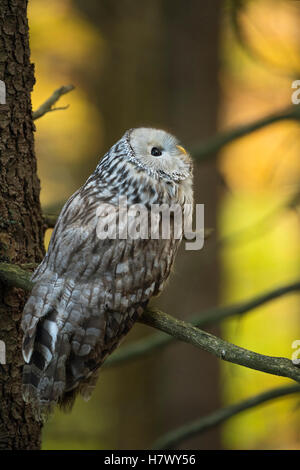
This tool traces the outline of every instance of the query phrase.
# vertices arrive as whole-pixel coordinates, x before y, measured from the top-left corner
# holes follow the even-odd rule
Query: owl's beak
[[[176,145],[176,146],[183,154],[187,155],[187,151],[180,145]]]

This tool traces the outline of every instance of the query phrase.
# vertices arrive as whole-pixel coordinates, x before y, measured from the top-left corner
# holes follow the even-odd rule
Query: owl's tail
[[[99,306],[83,307],[81,296],[82,286],[77,285],[72,281],[66,279],[62,282],[48,279],[46,281],[40,280],[35,284],[30,297],[24,309],[22,328],[24,332],[23,345],[23,356],[26,363],[23,370],[23,397],[25,401],[31,403],[37,420],[44,420],[57,403],[70,409],[78,392],[87,397],[87,390],[96,377],[96,373],[102,362],[102,353],[105,341],[106,319],[104,315],[99,315]]]
[[[55,323],[49,320],[45,320],[38,325],[32,354],[29,363],[24,365],[23,374],[23,397],[26,402],[30,402],[33,406],[34,412],[38,420],[44,420],[51,411],[64,392],[66,380],[66,362],[69,355],[70,347],[69,338],[64,334],[58,334],[54,352],[51,346],[52,339],[49,333],[49,321],[55,327]]]
[[[70,341],[68,335],[64,333],[58,321],[58,311],[56,307],[66,286],[56,278],[51,279],[39,280],[34,286],[31,295],[26,304],[24,310],[22,324],[22,328],[24,332],[23,343],[23,356],[26,363],[23,370],[23,397],[25,401],[31,403],[35,414],[38,420],[44,420],[50,412],[59,399],[64,390],[66,381],[66,362],[70,352]]]

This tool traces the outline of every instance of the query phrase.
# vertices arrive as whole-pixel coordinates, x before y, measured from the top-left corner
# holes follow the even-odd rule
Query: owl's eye
[[[151,155],[154,156],[161,156],[162,154],[161,150],[159,148],[155,147],[154,146],[151,150]]]

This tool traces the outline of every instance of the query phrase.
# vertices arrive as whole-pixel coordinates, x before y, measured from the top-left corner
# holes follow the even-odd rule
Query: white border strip
[[[0,104],[6,104],[6,87],[4,81],[0,80]]]

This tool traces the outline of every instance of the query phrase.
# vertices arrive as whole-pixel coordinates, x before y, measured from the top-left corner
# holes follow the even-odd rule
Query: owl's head
[[[190,157],[186,150],[180,145],[178,140],[172,135],[162,130],[151,128],[141,128],[132,129],[125,134],[126,139],[130,148],[130,156],[136,164],[148,172],[169,178],[175,181],[180,181],[190,177],[192,172],[192,162]]]

